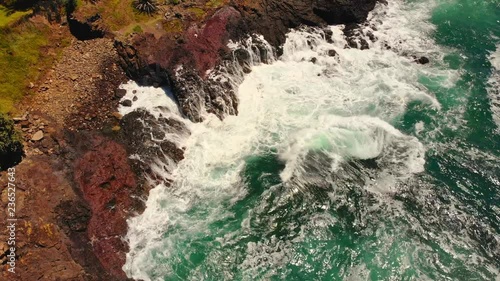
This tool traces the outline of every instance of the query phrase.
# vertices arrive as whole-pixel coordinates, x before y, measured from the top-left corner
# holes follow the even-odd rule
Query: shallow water
[[[146,92],[135,105],[156,112],[158,104],[169,108],[170,116],[185,123],[191,132],[190,136],[172,137],[178,145],[186,148],[185,159],[176,167],[170,167],[164,176],[175,181],[170,188],[160,185],[151,191],[144,214],[129,220],[128,240],[131,246],[124,269],[130,277],[146,280],[498,280],[500,264],[500,189],[499,81],[500,5],[499,1],[445,0],[393,0],[387,5],[380,5],[371,13],[366,31],[370,30],[379,40],[370,43],[370,50],[346,49],[341,26],[331,27],[333,43],[328,43],[322,30],[295,30],[289,34],[282,57],[271,65],[255,66],[239,87],[239,116],[228,116],[223,122],[209,115],[203,123],[194,124],[180,117],[173,102],[159,89],[137,87],[131,83],[123,87]],[[431,64],[423,65],[414,63],[412,56],[429,56]],[[339,54],[333,58],[327,55],[332,48]]]

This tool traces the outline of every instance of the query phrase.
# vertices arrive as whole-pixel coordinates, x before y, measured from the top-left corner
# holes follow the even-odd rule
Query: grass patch
[[[224,5],[228,1],[222,0],[209,0],[205,5],[210,8],[218,8]]]
[[[163,23],[163,27],[166,32],[171,33],[179,33],[183,31],[183,24],[181,20],[179,19],[174,19]]]
[[[133,0],[102,0],[94,4],[84,3],[77,8],[77,15],[80,15],[85,18],[92,16],[98,13],[100,14],[104,24],[107,27],[112,31],[119,31],[124,29],[135,23],[140,23],[150,21],[152,16],[138,12],[133,6]],[[161,12],[157,15],[153,15],[153,17],[157,16],[161,16]]]
[[[205,17],[206,13],[206,11],[200,8],[196,7],[191,7],[187,9],[192,14],[198,19],[203,19]]]
[[[133,29],[133,32],[138,33],[143,33],[143,30],[141,26],[140,25],[136,25]]]
[[[49,44],[49,40],[47,34],[50,34],[49,27],[42,25],[35,26],[33,23],[25,22],[13,28],[12,27],[0,28],[0,69],[2,69],[2,75],[0,75],[0,113],[5,113],[11,111],[14,103],[20,100],[27,91],[29,81],[36,82],[40,74],[38,67],[47,64],[52,63],[54,59],[50,56],[41,56],[41,49]]]
[[[0,28],[5,27],[17,21],[26,15],[31,14],[31,11],[11,11],[4,7],[5,6],[0,5]]]

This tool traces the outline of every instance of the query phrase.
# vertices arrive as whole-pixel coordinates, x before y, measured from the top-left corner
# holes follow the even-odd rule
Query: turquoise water
[[[296,60],[295,56],[307,56],[310,50],[300,51],[300,39],[286,58],[274,65],[257,67],[240,89],[241,106],[251,108],[220,123],[192,124],[193,140],[188,142],[186,159],[172,177],[178,182],[171,189],[159,187],[151,194],[145,214],[129,223],[131,248],[125,269],[129,276],[146,280],[500,280],[500,131],[494,120],[489,92],[494,71],[490,57],[500,45],[500,0],[426,0],[396,1],[410,16],[406,25],[391,27],[410,30],[404,34],[416,40],[398,48],[395,40],[393,51],[378,50],[375,43],[370,51],[340,50],[340,66],[326,57],[321,67]],[[429,46],[430,66],[420,66],[411,62],[403,53],[428,54],[420,46]],[[366,59],[371,68],[360,74],[356,64]],[[426,36],[423,43],[413,37],[412,24],[419,36]],[[412,13],[429,13],[421,17],[412,17]]]

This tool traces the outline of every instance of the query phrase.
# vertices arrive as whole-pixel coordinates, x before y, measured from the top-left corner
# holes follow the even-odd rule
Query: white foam
[[[373,31],[379,39],[369,50],[346,49],[341,26],[331,27],[334,43],[328,43],[318,31],[294,31],[288,34],[282,58],[271,65],[256,66],[239,87],[239,116],[227,116],[223,122],[213,115],[207,115],[203,123],[195,124],[186,122],[192,135],[183,143],[186,147],[185,158],[170,176],[174,181],[172,188],[160,185],[151,191],[143,214],[129,220],[128,240],[130,248],[124,270],[132,278],[146,280],[159,280],[174,274],[173,264],[178,263],[177,256],[188,256],[190,249],[185,244],[199,236],[214,235],[207,231],[212,222],[234,215],[226,208],[246,195],[247,191],[241,175],[247,157],[265,154],[274,149],[286,166],[280,177],[286,183],[294,176],[299,178],[310,151],[320,151],[328,156],[331,161],[325,168],[332,172],[347,161],[378,158],[381,168],[378,186],[372,185],[370,190],[382,193],[394,191],[397,182],[423,171],[425,148],[416,138],[404,135],[391,125],[400,119],[409,103],[417,100],[438,111],[440,106],[436,98],[418,84],[419,76],[449,77],[449,83],[453,83],[456,73],[440,68],[438,62],[425,66],[413,63],[412,59],[401,55],[402,51],[409,50],[416,54],[425,53],[439,61],[438,49],[432,41],[424,38],[433,27],[420,21],[428,17],[431,8],[421,5],[417,13],[411,10],[401,1],[390,1],[389,6],[379,5],[371,17],[372,23],[378,27]],[[130,109],[120,108],[121,112],[126,113],[141,106],[149,108],[168,102],[156,90],[140,88],[158,100],[148,101],[138,100]],[[274,251],[263,244],[249,245],[249,254],[242,266],[251,266],[263,251]],[[332,48],[339,56],[331,57],[327,55]],[[385,49],[384,42],[393,45],[392,51]],[[231,237],[217,237],[219,242]],[[215,258],[211,262],[216,264],[221,261]],[[316,57],[316,63],[309,62]]]
[[[167,88],[142,87],[133,81],[128,82],[119,86],[119,88],[127,90],[126,94],[120,101],[128,100],[133,101],[132,106],[128,107],[120,105],[118,109],[123,116],[131,112],[141,109],[147,110],[150,113],[157,118],[159,118],[160,114],[164,115],[166,110],[172,113],[168,115],[174,116],[179,120],[180,114],[177,105],[171,92]]]
[[[489,55],[491,65],[494,67],[496,71],[500,71],[500,44],[497,44],[496,49],[497,50]]]
[[[493,118],[497,126],[497,130],[500,131],[500,44],[497,44],[496,51],[491,53],[489,57],[492,68],[493,66],[492,73],[488,81],[489,86],[488,90]]]

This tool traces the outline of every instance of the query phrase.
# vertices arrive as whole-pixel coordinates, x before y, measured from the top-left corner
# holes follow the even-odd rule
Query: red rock
[[[83,196],[88,203],[92,212],[87,231],[88,236],[93,246],[96,255],[105,269],[113,275],[120,278],[127,278],[121,267],[125,264],[125,255],[129,247],[120,239],[127,233],[127,226],[126,219],[137,204],[134,194],[137,186],[135,175],[129,165],[126,151],[123,146],[111,140],[95,135],[91,141],[91,148],[77,162],[75,168],[75,181],[83,192]]]

